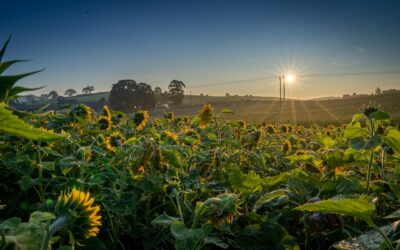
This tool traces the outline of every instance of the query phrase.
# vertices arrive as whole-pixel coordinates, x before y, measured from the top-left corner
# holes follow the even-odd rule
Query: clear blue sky
[[[48,85],[44,90],[34,92],[38,94],[56,90],[62,95],[67,88],[73,88],[80,92],[85,85],[94,85],[97,91],[107,91],[120,79],[132,79],[165,89],[172,78],[184,81],[193,94],[206,93],[210,95],[222,95],[226,93],[277,96],[278,85],[276,80],[266,80],[192,88],[196,85],[257,78],[285,73],[292,70],[298,75],[296,83],[288,87],[288,97],[303,98],[339,95],[352,92],[369,93],[378,86],[382,88],[400,88],[400,74],[374,75],[343,77],[303,77],[303,75],[342,72],[358,72],[400,70],[400,0],[367,0],[303,1],[297,0],[233,1],[206,0],[196,1],[102,1],[68,0],[28,1],[13,0],[0,2],[0,40],[5,41],[9,33],[14,34],[5,59],[34,59],[34,61],[18,65],[9,70],[7,74],[45,68],[45,71],[20,82],[24,86]]]

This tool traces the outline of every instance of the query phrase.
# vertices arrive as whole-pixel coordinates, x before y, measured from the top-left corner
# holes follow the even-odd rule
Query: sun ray
[[[316,104],[322,109],[332,118],[334,119],[332,120],[339,121],[339,118],[326,107],[319,101],[317,101],[314,100],[312,101]]]
[[[313,117],[308,108],[304,100],[299,100],[300,103],[303,107],[307,116],[308,120],[312,121],[313,119]]]
[[[292,120],[295,124],[297,121],[296,109],[295,104],[293,99],[290,100],[291,106],[291,112]]]

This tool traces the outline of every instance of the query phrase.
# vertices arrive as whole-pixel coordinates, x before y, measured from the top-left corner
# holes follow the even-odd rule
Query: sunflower
[[[211,105],[209,104],[205,104],[202,109],[200,114],[199,115],[199,127],[201,128],[205,128],[210,121],[213,115],[213,109]]]
[[[117,132],[114,132],[109,136],[105,138],[103,138],[103,141],[107,150],[112,153],[113,153],[116,151],[116,147],[118,147],[122,145],[125,141],[125,139],[119,131],[115,131]]]
[[[275,134],[276,133],[275,128],[273,125],[267,125],[266,128],[266,132],[269,134]]]
[[[164,117],[165,119],[170,121],[174,119],[175,116],[173,112],[167,112],[169,113],[164,113]]]
[[[280,131],[283,133],[287,133],[289,130],[288,126],[284,124],[280,126]]]
[[[92,111],[90,107],[83,104],[81,104],[77,106],[72,110],[70,111],[69,115],[75,117],[76,117],[90,121],[91,119]]]
[[[93,206],[94,198],[91,197],[89,192],[86,193],[79,190],[80,189],[73,188],[71,192],[67,193],[63,193],[58,197],[58,201],[55,210],[55,214],[58,218],[52,225],[49,229],[56,228],[62,228],[66,229],[73,234],[76,239],[84,239],[97,236],[100,230],[99,227],[101,226],[100,205]],[[61,224],[65,224],[62,226]]]
[[[111,113],[107,105],[104,105],[103,110],[103,116],[108,117],[110,120],[111,116]]]
[[[207,210],[208,217],[210,221],[213,225],[218,227],[224,224],[232,224],[234,220],[239,213],[238,210],[239,207],[236,195],[231,194],[224,194],[214,198],[214,203],[211,203]]]
[[[283,148],[283,152],[286,153],[291,150],[292,146],[291,142],[289,140],[285,140],[282,146]]]
[[[101,116],[99,120],[98,121],[99,128],[102,130],[110,130],[111,126],[111,121],[109,116]]]
[[[145,126],[149,116],[147,111],[143,111],[139,110],[141,111],[136,112],[133,117],[133,122],[134,122],[136,126],[136,130],[140,131],[141,130],[142,130],[144,126]]]
[[[172,132],[168,130],[165,130],[164,133],[165,136],[170,139],[174,142],[177,143],[178,141],[178,136],[177,134]]]
[[[371,103],[367,105],[363,105],[363,111],[364,115],[368,117],[369,119],[370,114],[371,114],[378,111],[378,107],[375,104]]]

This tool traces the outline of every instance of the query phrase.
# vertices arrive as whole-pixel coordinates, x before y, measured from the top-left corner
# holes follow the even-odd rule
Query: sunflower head
[[[81,104],[77,106],[72,110],[70,111],[70,115],[74,117],[76,117],[89,121],[91,120],[92,111],[91,108],[83,104]]]
[[[283,148],[283,152],[286,153],[291,150],[292,146],[291,142],[289,140],[285,140],[282,146]]]
[[[98,121],[98,125],[101,130],[110,130],[111,126],[111,121],[109,116],[101,116],[99,120]]]
[[[239,213],[238,211],[239,207],[238,203],[237,196],[232,194],[224,194],[219,196],[214,200],[217,202],[212,203],[209,207],[207,211],[208,217],[210,221],[213,225],[218,227],[224,224],[232,224],[234,219],[236,218]]]
[[[133,117],[133,121],[136,126],[136,130],[140,131],[141,130],[142,130],[144,126],[145,126],[149,116],[147,111],[145,111],[139,110],[141,111],[136,112]]]
[[[104,105],[103,110],[103,114],[102,112],[103,116],[110,118],[111,118],[111,113],[107,105]]]
[[[106,148],[109,152],[113,153],[115,152],[117,147],[121,146],[125,141],[125,139],[122,134],[118,131],[114,132],[109,136],[105,138],[103,138],[103,141]]]
[[[269,134],[275,134],[276,133],[275,128],[273,125],[267,125],[266,128],[266,132]]]
[[[100,206],[96,205],[97,206],[93,206],[94,198],[91,197],[89,192],[85,193],[75,188],[73,188],[71,192],[67,193],[63,193],[58,197],[58,201],[56,205],[55,213],[57,217],[65,216],[67,219],[67,228],[69,232],[73,234],[76,239],[79,240],[97,236],[100,230],[99,228],[101,225]]]
[[[164,118],[169,121],[173,120],[175,116],[173,112],[166,112],[168,113],[164,113]]]
[[[364,115],[368,117],[369,119],[370,114],[371,114],[378,111],[378,107],[375,104],[371,103],[367,105],[363,105],[363,111]]]
[[[280,126],[280,131],[283,133],[287,133],[289,130],[288,126],[284,124]]]
[[[164,133],[165,137],[170,140],[174,143],[178,143],[178,135],[175,133],[169,130],[165,130]]]
[[[201,128],[205,128],[209,122],[210,122],[213,115],[213,109],[211,105],[209,104],[205,104],[202,109],[199,115],[199,127]]]

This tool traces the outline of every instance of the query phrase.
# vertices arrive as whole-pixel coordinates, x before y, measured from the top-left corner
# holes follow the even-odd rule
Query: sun
[[[288,74],[286,77],[287,82],[290,83],[294,82],[295,78],[295,76],[291,74]]]

